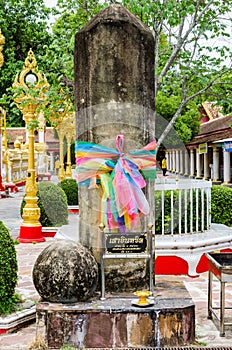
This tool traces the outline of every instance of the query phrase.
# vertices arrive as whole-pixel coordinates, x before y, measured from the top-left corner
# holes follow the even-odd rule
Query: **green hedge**
[[[0,220],[0,313],[5,315],[9,313],[14,310],[15,302],[14,295],[15,289],[17,282],[17,274],[18,268],[14,241],[5,225]]]
[[[214,223],[219,223],[224,224],[228,226],[232,226],[232,189],[228,187],[220,185],[214,185],[212,186],[211,195],[211,221]]]
[[[67,197],[68,205],[78,205],[78,187],[77,183],[75,179],[66,179],[57,184],[63,189]]]
[[[58,227],[63,225],[68,224],[68,209],[67,198],[64,191],[57,185],[51,182],[45,181],[37,183],[38,192],[37,193],[38,199],[37,203],[40,209],[40,222],[43,227]],[[23,207],[25,206],[25,195],[21,204],[21,216],[23,212]]]

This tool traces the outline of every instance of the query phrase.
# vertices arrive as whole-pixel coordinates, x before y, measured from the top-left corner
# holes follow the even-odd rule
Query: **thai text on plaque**
[[[147,253],[148,251],[147,237],[147,233],[128,233],[124,234],[116,233],[111,233],[107,234],[106,232],[105,237],[105,248],[106,246],[105,253],[108,254],[132,254],[136,253],[138,254]]]

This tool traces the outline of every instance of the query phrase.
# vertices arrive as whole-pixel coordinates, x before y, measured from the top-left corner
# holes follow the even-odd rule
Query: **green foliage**
[[[231,227],[232,225],[232,189],[228,187],[220,185],[214,185],[213,187],[212,185],[211,196],[211,219],[213,223],[219,223],[224,224]]]
[[[67,198],[64,191],[57,185],[51,182],[43,181],[38,183],[37,184],[38,191],[37,193],[38,199],[37,203],[40,209],[40,222],[43,227],[58,227],[64,225],[68,223],[68,217]],[[21,216],[25,205],[25,195],[21,204]]]
[[[169,121],[173,118],[177,120],[174,127],[184,143],[190,141],[199,131],[198,112],[199,99],[193,104],[188,103],[210,87],[213,80],[219,77],[215,82],[219,83],[221,75],[225,70],[222,63],[229,54],[227,45],[222,46],[222,39],[217,47],[215,39],[218,37],[223,38],[228,36],[227,28],[219,18],[222,12],[225,18],[230,18],[230,8],[226,1],[219,2],[215,0],[210,5],[203,2],[194,5],[191,0],[182,0],[177,3],[173,0],[163,3],[158,1],[146,0],[141,1],[131,0],[122,0],[121,4],[127,8],[146,24],[150,27],[154,34],[155,44],[155,90],[157,111]],[[100,6],[97,1],[59,0],[60,16],[53,28],[53,33],[57,41],[56,45],[59,49],[61,40],[66,34],[68,46],[73,43],[72,34],[77,31],[78,26],[82,27],[95,13],[95,9],[99,10]],[[218,54],[212,55],[212,45],[201,44],[212,38],[214,42],[214,50]],[[160,95],[160,91],[168,98],[162,104],[162,113],[160,113]],[[72,61],[67,67],[71,68],[67,75],[72,80]],[[224,94],[223,102],[225,107],[228,95]],[[101,7],[108,6],[110,2],[104,2]],[[66,60],[69,53],[66,49]],[[213,88],[216,92],[218,84]]]
[[[4,98],[1,104],[7,111],[7,124],[11,126],[24,126],[21,113],[15,105],[12,98],[12,94],[10,90],[8,90],[13,84],[16,74],[22,70],[26,58],[29,50],[31,47],[39,63],[41,62],[40,57],[44,57],[44,42],[48,45],[51,43],[51,35],[48,30],[48,20],[51,10],[45,7],[42,0],[21,0],[17,1],[11,0],[0,0],[0,27],[5,39],[5,44],[3,48],[4,63],[1,69],[0,84],[0,97]],[[49,62],[42,61],[41,68],[46,72],[49,66]]]
[[[231,113],[231,78],[226,71],[225,63],[230,54],[228,43],[231,36],[230,23],[231,4],[226,0],[219,0],[193,2],[189,0],[169,0],[164,2],[149,0],[123,0],[118,3],[126,7],[150,28],[154,34],[155,46],[155,97],[159,98],[160,91],[170,99],[162,102],[162,115],[165,119],[168,113],[175,121],[178,117],[175,127],[183,141],[187,142],[195,135],[197,128],[196,118],[198,114],[194,105],[189,105],[189,101],[197,98],[201,95],[208,100],[206,90],[210,88],[210,101],[217,100],[223,107],[226,113]],[[10,88],[17,72],[21,71],[29,49],[32,48],[38,63],[38,67],[46,76],[51,88],[47,95],[48,100],[46,117],[56,109],[58,92],[61,84],[65,87],[64,92],[68,100],[73,101],[73,83],[74,79],[73,58],[75,34],[100,10],[109,5],[112,1],[101,2],[97,0],[58,0],[56,8],[50,9],[45,7],[42,0],[0,0],[0,27],[6,39],[3,51],[5,62],[1,70],[0,83],[0,97],[2,97],[2,105],[7,111],[7,124],[13,126],[24,126],[21,113],[14,104]],[[55,23],[49,28],[49,15],[51,11],[55,17]],[[190,123],[192,115],[196,116]],[[185,111],[186,105],[190,113]],[[166,108],[164,102],[168,104]]]
[[[190,198],[191,194],[190,189],[187,193],[187,199],[185,196],[185,192],[176,190],[174,191],[165,191],[164,202],[164,234],[171,234],[173,224],[173,233],[178,235],[179,231],[179,204],[181,204],[182,211],[181,224],[181,232],[184,233],[185,231],[185,225],[187,225],[187,232],[190,232],[191,206]],[[198,192],[198,208],[196,208],[196,191],[192,191],[192,204],[193,232],[201,230],[201,205],[201,191]],[[155,229],[156,234],[162,234],[162,191],[155,191],[155,210],[156,214]],[[204,217],[204,225],[206,230],[207,217],[206,216],[207,214],[205,210]],[[172,200],[173,202],[173,222],[171,222],[171,212]],[[187,200],[187,206],[186,210],[187,216],[187,221],[185,215],[185,199]],[[204,206],[206,206],[206,196],[204,199]],[[198,228],[197,225],[197,210],[198,212]],[[173,200],[172,197],[172,192],[173,194]]]
[[[62,188],[62,189],[65,193],[67,197],[68,205],[78,205],[78,187],[77,183],[75,179],[66,179],[57,184]]]
[[[207,101],[216,103],[216,104],[221,106],[222,108],[221,112],[226,115],[227,114],[231,114],[232,112],[232,100],[230,97],[232,94],[232,74],[230,70],[227,74],[226,74],[202,96],[203,100],[203,101]]]
[[[61,349],[59,350],[74,350],[78,348],[71,346],[73,345],[65,344],[61,347]]]
[[[197,103],[192,102],[187,105],[182,111],[174,125],[174,129],[179,137],[175,139],[171,133],[165,139],[165,143],[170,145],[175,146],[175,142],[179,143],[180,139],[185,143],[189,142],[194,136],[198,134],[200,125],[199,118],[199,112]],[[159,121],[159,116],[162,116],[165,120],[170,121],[174,116],[181,102],[181,97],[180,92],[176,91],[176,96],[170,91],[160,91],[157,96],[156,103],[156,109],[158,114],[157,118]],[[157,136],[161,133],[163,129],[163,125],[159,122],[157,125],[156,133],[158,133]],[[158,130],[161,128],[161,131]]]
[[[14,308],[16,301],[14,294],[15,288],[17,281],[17,270],[18,270],[16,253],[14,241],[11,236],[8,229],[5,226],[1,220],[0,223],[0,313],[5,315],[12,312]]]

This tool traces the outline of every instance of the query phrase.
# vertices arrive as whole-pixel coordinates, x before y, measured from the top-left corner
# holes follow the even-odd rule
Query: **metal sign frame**
[[[149,259],[149,287],[152,294],[154,290],[153,276],[154,272],[154,261],[153,238],[152,229],[153,225],[149,225],[149,228],[147,232],[129,232],[124,234],[120,233],[116,233],[104,232],[104,225],[99,225],[100,231],[100,254],[101,276],[101,300],[105,300],[105,267],[104,260],[107,259]],[[110,242],[111,246],[108,245],[111,235],[112,237]]]

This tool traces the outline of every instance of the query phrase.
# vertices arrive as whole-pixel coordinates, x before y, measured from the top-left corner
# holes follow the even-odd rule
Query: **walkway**
[[[200,277],[192,278],[185,276],[167,276],[166,279],[182,280],[190,294],[196,306],[196,336],[199,347],[205,346],[209,347],[232,346],[232,327],[226,328],[226,336],[223,338],[219,336],[219,329],[216,321],[207,320],[207,273],[203,273]],[[18,285],[15,291],[32,300],[38,300],[39,297],[33,285],[31,274],[35,260],[42,250],[57,238],[48,238],[46,242],[35,244],[20,244],[16,246],[19,270],[19,274]],[[18,234],[21,221],[19,210],[23,192],[21,191],[12,198],[0,199],[0,218],[10,230],[15,239]],[[34,323],[14,333],[0,336],[0,350],[24,350],[28,349],[30,344],[34,341],[36,333],[36,325]],[[77,239],[77,215],[71,213],[69,216],[70,221],[68,225],[63,226],[58,237],[66,239],[65,234],[71,238]],[[226,290],[226,298],[227,304],[232,305],[232,284],[228,284]],[[219,291],[219,284],[215,279],[214,284],[214,296],[216,299],[216,291]],[[156,280],[158,281],[159,276],[156,276]]]

